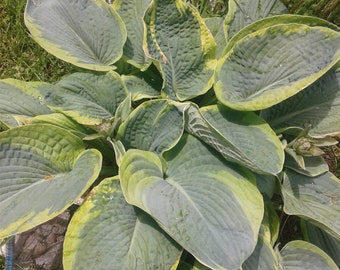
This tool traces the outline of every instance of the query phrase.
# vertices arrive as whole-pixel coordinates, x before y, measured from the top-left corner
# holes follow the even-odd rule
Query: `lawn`
[[[9,78],[13,78],[28,81],[43,81],[52,82],[56,81],[63,75],[69,72],[73,67],[59,60],[46,52],[36,44],[34,40],[30,38],[29,34],[24,24],[23,11],[25,6],[26,0],[0,0],[0,56],[1,60],[0,67],[0,79]]]

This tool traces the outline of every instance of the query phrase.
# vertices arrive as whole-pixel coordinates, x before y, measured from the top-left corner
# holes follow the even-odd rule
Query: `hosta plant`
[[[64,242],[63,263],[65,269],[245,269],[338,269],[340,240],[340,180],[329,171],[320,147],[337,143],[334,137],[340,134],[340,29],[322,19],[287,14],[285,6],[278,0],[229,0],[227,16],[204,18],[194,6],[181,0],[117,0],[110,3],[100,0],[28,0],[25,12],[25,23],[33,38],[51,54],[78,67],[79,71],[64,77],[54,84],[4,79],[0,83],[0,238],[6,238],[32,228],[64,212],[81,197],[85,199],[70,221]],[[295,216],[298,235],[287,237],[285,224],[288,216]]]

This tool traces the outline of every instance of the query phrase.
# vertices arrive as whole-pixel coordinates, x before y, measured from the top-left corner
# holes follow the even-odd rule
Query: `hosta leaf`
[[[164,86],[163,90],[165,94],[174,99],[183,100],[189,99],[205,93],[212,86],[213,80],[213,74],[216,66],[215,51],[216,46],[214,39],[197,10],[180,0],[153,0],[145,17],[147,26],[148,36],[147,45],[150,56],[159,61],[159,66],[164,78]]]
[[[16,79],[8,78],[9,79],[4,79],[0,81],[7,84],[8,84],[31,96],[32,96],[36,99],[41,103],[43,103],[43,96],[42,98],[41,93],[44,89],[49,88],[51,84],[44,82],[33,81],[29,82],[24,81]]]
[[[279,218],[276,213],[276,211],[272,203],[269,199],[265,199],[264,215],[261,226],[256,247],[254,251],[250,257],[246,260],[242,266],[242,270],[252,270],[259,269],[267,270],[272,269],[270,270],[278,269],[278,259],[276,254],[273,248],[274,244],[277,240],[278,234],[279,234],[280,222]]]
[[[153,151],[157,153],[161,153],[175,145],[178,141],[182,134],[184,129],[184,121],[181,107],[186,106],[170,100],[154,100],[152,101],[148,101],[143,103],[132,112],[129,117],[119,128],[117,138],[121,140],[127,149],[132,148]]]
[[[161,230],[155,221],[146,213],[128,204],[125,200],[122,193],[118,177],[104,179],[96,188],[94,188],[90,193],[89,197],[74,215],[68,227],[65,239],[63,253],[63,264],[65,269],[95,269],[99,270],[103,269],[169,269],[177,264],[181,251],[180,247]]]
[[[247,170],[238,168],[220,158],[218,153],[191,135],[184,135],[176,146],[163,154],[164,159],[151,152],[136,150],[128,150],[120,166],[120,175],[123,192],[127,201],[149,213],[168,234],[203,264],[214,269],[238,269],[254,250],[257,241],[257,237],[263,214],[263,204],[262,197],[256,188],[252,174]]]
[[[315,17],[306,16],[290,14],[279,15],[273,16],[259,20],[245,27],[238,32],[234,35],[233,35],[232,39],[228,41],[227,45],[224,51],[224,53],[228,52],[237,42],[249,34],[250,34],[264,28],[269,27],[280,24],[304,24],[310,26],[320,26],[327,27],[334,30],[339,31],[340,28],[333,24],[325,20]]]
[[[292,96],[311,84],[327,72],[340,58],[340,33],[324,27],[317,26],[313,27],[300,24],[279,24],[259,30],[246,36],[237,42],[231,50],[219,61],[215,85],[215,91],[218,99],[224,104],[232,108],[240,110],[258,110],[270,107]]]
[[[103,1],[89,0],[29,0],[26,7],[25,14],[25,23],[31,33],[32,37],[46,50],[50,53],[63,60],[86,69],[107,71],[114,69],[111,65],[117,61],[122,56],[123,50],[123,46],[126,40],[126,32],[125,27],[120,17],[115,10]]]
[[[146,11],[151,1],[151,0],[118,0],[113,3],[115,8],[121,17],[125,24],[127,32],[127,38],[123,51],[124,56],[127,60],[127,62],[143,70],[144,70],[150,65],[151,61],[146,55],[143,48],[144,44],[144,33],[146,32],[145,25],[143,19]]]
[[[327,253],[333,260],[337,265],[339,268],[340,266],[340,252],[339,254],[340,246],[340,241],[336,239],[321,229],[315,226],[308,222],[303,222],[302,225],[302,231],[304,236],[308,241],[309,242],[317,246]]]
[[[72,74],[64,78],[60,81],[46,93],[44,101],[55,110],[63,113],[82,124],[91,125],[101,124],[103,121],[114,117],[117,107],[127,96],[125,88],[119,75],[113,71],[105,74],[77,73]]]
[[[155,89],[142,78],[136,76],[130,75],[122,75],[122,79],[125,84],[126,87],[128,92],[131,93],[132,99],[134,101],[146,98],[153,98],[158,97],[162,94],[160,92]]]
[[[338,270],[338,268],[334,262],[327,254],[317,247],[307,242],[298,240],[296,241],[292,241],[285,245],[281,251],[281,257],[282,261],[280,266],[283,267],[280,269],[291,270],[303,269],[316,270]]]
[[[272,107],[262,111],[261,115],[272,127],[277,129],[295,126],[303,128],[310,126],[309,134],[312,136],[323,136],[327,134],[335,134],[340,133],[340,65],[336,69],[332,69],[311,85],[302,91],[290,98]]]
[[[34,91],[33,89],[37,88],[45,83],[29,83],[21,81],[15,80],[0,80],[0,122],[3,122],[6,126],[10,127],[14,127],[26,122],[31,118],[38,115],[50,114],[51,111],[46,105],[42,104],[41,100],[29,94],[29,90]]]
[[[317,177],[313,177],[313,178],[302,175],[290,170],[286,170],[283,179],[282,192],[284,200],[284,212],[290,215],[297,215],[322,228],[339,240],[340,238],[340,221],[339,217],[340,205],[339,203],[340,199],[340,181],[332,174],[328,172]]]
[[[207,267],[199,262],[200,261],[195,260],[194,264],[192,268],[189,270],[209,270],[211,269]],[[187,267],[186,269],[188,269]]]
[[[199,262],[200,261],[195,260],[193,266],[191,262],[180,261],[178,267],[177,266],[176,270],[211,270],[211,268],[207,267]]]
[[[314,177],[322,174],[330,170],[329,169],[327,162],[320,156],[302,157],[304,161],[305,168],[304,169],[300,167],[296,161],[290,155],[286,155],[285,158],[285,162],[284,166],[306,176]]]
[[[222,17],[209,17],[211,18],[206,18],[204,21],[207,26],[213,35],[216,43],[217,44],[216,51],[216,57],[218,60],[222,54],[226,45],[226,40],[223,27],[224,25],[224,18]]]
[[[62,212],[82,195],[96,179],[101,167],[101,154],[96,150],[84,150],[81,139],[61,128],[45,124],[47,125],[31,125],[11,129],[0,134],[0,237],[3,238],[9,235],[16,234],[34,227],[56,216]]]
[[[264,214],[260,230],[260,235],[264,236],[263,237],[263,240],[267,242],[273,247],[275,243],[276,243],[279,236],[280,230],[280,219],[277,214],[277,210],[272,202],[269,198],[264,198],[265,203]]]
[[[268,197],[266,198],[271,199],[273,196],[275,192],[277,179],[276,180],[276,176],[271,175],[255,174],[256,179],[256,183],[258,188],[262,195]]]
[[[246,26],[261,19],[271,16],[285,13],[289,13],[288,12],[287,8],[283,5],[281,1],[277,0],[251,0],[253,1],[245,0],[228,0],[228,13],[225,20],[225,35],[229,41],[239,30],[240,30]]]
[[[65,115],[61,113],[52,113],[50,114],[37,116],[33,118],[30,120],[30,124],[50,124],[58,127],[63,128],[83,139],[87,134],[95,133],[94,132],[94,131],[79,124]]]
[[[199,112],[197,107],[193,105],[186,110],[187,118],[186,129],[190,132],[210,145],[220,152],[226,159],[240,164],[260,173],[272,174],[276,174],[281,171],[283,164],[284,156],[282,144],[268,124],[252,112],[242,112],[229,109],[223,106],[214,105],[201,108]]]
[[[259,235],[259,239],[258,239],[256,247],[253,253],[245,262],[242,266],[242,270],[278,270],[278,261],[276,257],[276,255],[271,245],[263,236]]]

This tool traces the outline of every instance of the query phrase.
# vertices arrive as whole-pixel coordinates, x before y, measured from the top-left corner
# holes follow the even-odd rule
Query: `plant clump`
[[[340,225],[338,221],[340,192],[340,180],[332,173],[322,156],[324,147],[336,146],[339,134],[340,68],[340,32],[337,26],[319,18],[290,14],[280,1],[229,0],[226,16],[205,17],[199,9],[181,0],[117,0],[112,3],[94,0],[28,0],[25,11],[25,23],[33,39],[49,53],[77,67],[77,71],[53,83],[12,79],[0,79],[0,238],[6,238],[24,232],[61,214],[83,197],[84,201],[71,218],[63,245],[63,268],[68,269],[289,269],[293,265],[298,269],[339,269],[339,255]],[[295,234],[288,240],[285,224],[293,224]]]

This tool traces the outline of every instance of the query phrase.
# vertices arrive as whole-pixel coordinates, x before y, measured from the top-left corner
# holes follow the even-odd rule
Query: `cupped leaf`
[[[237,167],[221,158],[217,152],[204,144],[194,137],[186,133],[175,147],[163,154],[164,159],[151,152],[136,150],[128,150],[120,166],[120,175],[123,193],[127,201],[149,213],[168,234],[203,264],[214,269],[238,269],[254,250],[263,214],[263,202],[262,197],[256,187],[253,176],[248,170]]]
[[[317,80],[340,60],[340,33],[324,27],[317,26],[313,27],[300,24],[279,24],[259,30],[246,36],[237,42],[234,46],[219,62],[216,73],[215,90],[217,98],[225,105],[238,110],[258,110],[270,107],[294,95]]]
[[[102,124],[104,120],[114,118],[116,110],[119,105],[127,96],[125,88],[120,76],[114,72],[109,72],[105,74],[100,74],[82,73],[78,72],[70,75],[64,78],[56,84],[45,94],[44,101],[46,104],[55,110],[63,113],[77,121],[78,123],[88,125],[97,125]]]
[[[282,188],[282,192],[284,200],[284,212],[290,215],[297,215],[325,230],[339,240],[340,238],[340,222],[339,218],[340,204],[340,180],[329,172],[323,174],[317,177],[308,177],[287,169],[284,174]]]
[[[41,85],[45,85],[45,83],[39,83],[37,82],[29,83],[17,80],[8,79],[6,80],[0,80],[0,122],[2,122],[8,127],[14,127],[23,124],[33,117],[39,115],[50,114],[51,111],[46,105],[42,104],[41,99],[35,97],[29,94]]]
[[[189,99],[205,93],[212,86],[213,80],[213,76],[216,64],[215,53],[215,43],[214,39],[197,10],[180,0],[153,0],[144,19],[147,25],[147,49],[150,56],[159,61],[159,66],[164,79],[164,86],[163,91],[171,98],[181,100]]]
[[[282,129],[293,126],[303,128],[310,127],[309,132],[310,136],[324,136],[328,134],[340,134],[340,128],[340,65],[337,65],[336,68],[332,69],[311,85],[302,91],[288,99],[268,109],[261,111],[261,115],[273,128]]]
[[[125,24],[127,32],[127,39],[124,45],[123,55],[127,60],[127,62],[135,66],[140,69],[145,70],[151,63],[151,59],[147,57],[144,51],[144,41],[146,30],[145,25],[143,19],[146,11],[151,1],[151,0],[118,0],[114,1],[113,5],[116,10],[121,17]]]
[[[169,100],[154,100],[150,101],[144,102],[131,113],[126,121],[119,127],[117,139],[121,140],[127,149],[132,148],[136,148],[142,150],[147,150],[160,153],[174,146],[180,138],[184,129],[184,121],[182,111],[182,107],[186,105]]]
[[[284,13],[288,13],[287,9],[280,0],[251,0],[253,1],[245,0],[228,0],[228,13],[225,19],[224,25],[225,31],[225,35],[228,41],[238,32],[243,28],[248,25],[252,23],[267,17]]]
[[[119,178],[113,177],[104,180],[90,192],[87,199],[77,212],[73,216],[68,228],[65,238],[63,253],[63,265],[65,269],[146,269],[171,269],[176,266],[182,249],[168,236],[162,231],[154,220],[146,213],[128,204],[125,200],[120,187]]]
[[[32,37],[46,50],[50,53],[63,60],[83,68],[94,70],[108,71],[114,69],[111,65],[117,61],[122,56],[123,50],[123,46],[126,40],[126,30],[123,22],[115,10],[103,1],[89,0],[28,0],[25,12],[25,23],[31,33]]]
[[[340,28],[333,24],[327,21],[320,18],[315,17],[298,15],[292,14],[285,14],[281,15],[272,16],[256,21],[242,29],[234,35],[233,35],[232,39],[228,41],[226,48],[225,46],[224,54],[231,50],[236,43],[243,38],[249,34],[253,33],[259,30],[264,28],[269,27],[280,24],[302,24],[310,26],[320,26],[329,28],[338,31],[340,30]]]
[[[153,98],[160,97],[161,93],[148,83],[142,78],[132,75],[121,75],[122,79],[125,84],[126,88],[129,93],[131,93],[132,100],[135,101],[146,98]]]
[[[196,106],[192,105],[186,111],[186,128],[188,132],[198,137],[221,153],[227,160],[236,162],[246,167],[259,173],[272,174],[274,175],[280,172],[282,169],[284,158],[283,146],[273,131],[266,122],[252,112],[243,112],[232,110],[223,106],[215,105],[204,107],[199,110]]]
[[[340,246],[340,241],[336,239],[327,233],[323,230],[315,226],[308,222],[303,221],[302,226],[302,231],[305,239],[306,239],[311,243],[322,249],[324,251],[330,256],[337,265],[339,268],[340,266],[340,252],[339,254]]]
[[[56,216],[62,212],[82,195],[98,177],[101,166],[101,155],[96,149],[85,150],[80,138],[60,128],[47,124],[45,125],[32,125],[19,127],[0,133],[0,234],[1,238],[28,230]]]
[[[285,245],[281,251],[281,260],[280,269],[291,270],[303,269],[316,270],[338,270],[338,268],[334,262],[327,254],[317,247],[305,241],[298,240],[296,241],[292,241]]]

